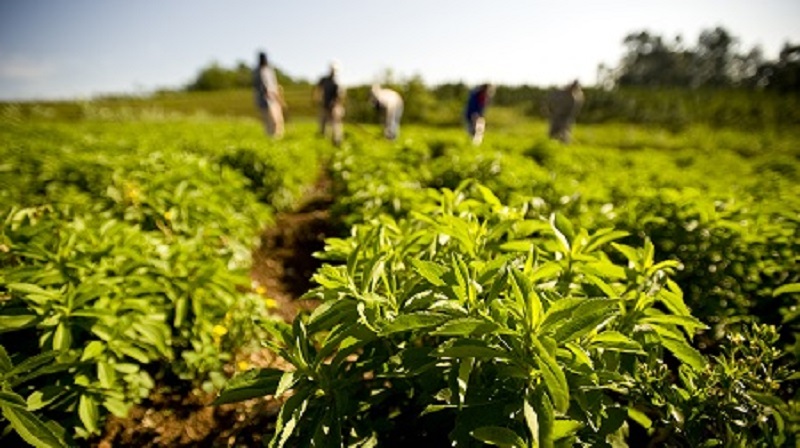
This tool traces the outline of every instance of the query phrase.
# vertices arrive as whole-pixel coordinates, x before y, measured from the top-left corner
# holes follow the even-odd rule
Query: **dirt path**
[[[126,418],[108,417],[102,437],[90,445],[98,448],[127,447],[250,447],[264,445],[263,434],[271,428],[281,404],[271,396],[218,407],[209,406],[216,396],[197,389],[191,389],[179,381],[156,387],[149,398],[139,405],[133,407]],[[263,232],[260,246],[253,254],[252,280],[265,288],[265,295],[278,303],[277,312],[287,321],[291,321],[300,309],[315,306],[313,302],[296,300],[311,287],[310,278],[320,264],[311,254],[324,248],[324,238],[335,235],[336,230],[331,223],[329,208],[332,202],[328,179],[322,175],[316,185],[306,194],[301,206],[295,211],[278,215],[274,226]],[[282,365],[282,361],[269,351],[254,354],[253,363],[262,367]]]

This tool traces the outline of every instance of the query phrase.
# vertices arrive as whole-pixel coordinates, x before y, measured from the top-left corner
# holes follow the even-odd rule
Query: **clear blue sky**
[[[741,50],[759,45],[768,59],[775,59],[784,42],[800,43],[800,0],[499,0],[494,2],[482,0],[285,0],[1,0],[0,5],[0,99],[83,98],[110,93],[145,93],[155,89],[180,87],[191,81],[201,68],[213,62],[232,67],[239,61],[253,64],[257,50],[265,49],[273,62],[291,76],[314,79],[323,74],[330,59],[341,61],[343,82],[350,85],[377,81],[388,67],[402,79],[418,74],[429,84],[454,81],[550,86],[578,78],[585,84],[594,84],[598,64],[616,65],[623,51],[622,38],[630,32],[646,29],[670,39],[679,34],[693,47],[701,30],[722,26],[739,39]]]

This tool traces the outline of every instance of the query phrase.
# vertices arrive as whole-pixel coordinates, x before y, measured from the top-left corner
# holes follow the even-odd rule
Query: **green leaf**
[[[10,371],[7,377],[11,378],[17,375],[24,375],[26,380],[31,378],[36,375],[38,369],[43,366],[50,363],[58,354],[57,352],[50,351],[46,352],[43,352],[28,358],[21,362]],[[10,380],[12,387],[17,381]]]
[[[590,346],[591,348],[622,352],[626,352],[638,354],[645,354],[640,344],[621,333],[614,331],[605,331],[596,335],[591,338]]]
[[[629,262],[635,266],[639,266],[640,257],[636,249],[632,247],[626,245],[615,243],[610,243],[614,248],[627,258]]]
[[[80,360],[85,361],[99,357],[100,355],[104,353],[106,346],[105,342],[95,340],[88,343],[84,349],[83,353]]]
[[[553,440],[559,440],[571,436],[583,427],[583,423],[573,420],[564,419],[566,420],[555,420],[553,427]]]
[[[767,407],[780,408],[786,404],[779,398],[774,395],[768,393],[764,393],[752,391],[747,393],[751,396],[750,397],[760,404]]]
[[[305,412],[309,401],[308,399],[310,390],[300,389],[285,401],[280,411],[276,423],[274,436],[269,445],[270,448],[276,447],[281,448],[285,446],[290,436],[295,432],[295,428]]]
[[[280,396],[287,392],[291,388],[295,385],[298,379],[297,375],[293,372],[285,372],[281,377],[276,390],[275,391],[274,396]]]
[[[27,403],[27,409],[30,411],[36,411],[44,408],[62,397],[70,391],[61,386],[53,386],[44,386],[38,389],[29,395],[26,401]]]
[[[542,374],[545,386],[550,395],[555,408],[560,412],[565,413],[569,406],[569,390],[567,381],[564,373],[554,357],[548,351],[539,339],[535,338],[533,340],[537,364]]]
[[[553,261],[542,264],[535,269],[530,276],[531,282],[537,283],[543,280],[548,279],[553,279],[557,277],[561,272],[563,268],[558,262]]]
[[[683,327],[690,337],[696,330],[709,328],[708,326],[696,318],[690,316],[668,315],[655,315],[642,318],[641,322],[650,324],[669,325],[675,325]]]
[[[643,412],[637,409],[629,406],[627,412],[629,417],[640,425],[645,429],[649,429],[652,425],[652,420]]]
[[[507,428],[495,426],[485,426],[476,429],[471,432],[471,435],[475,438],[485,443],[492,445],[503,447],[514,447],[525,448],[526,444],[515,432]]]
[[[275,394],[278,387],[285,372],[275,369],[264,368],[262,369],[253,369],[235,376],[230,380],[212,404],[216,406],[224,404],[242,401],[252,398],[261,397]]]
[[[10,331],[19,330],[35,324],[39,317],[33,314],[15,314],[11,315],[0,315],[0,333]]]
[[[499,246],[499,250],[503,252],[528,252],[531,248],[534,243],[533,240],[516,240],[503,243]]]
[[[469,317],[452,319],[437,328],[437,329],[430,333],[431,335],[452,336],[459,336],[466,337],[474,335],[478,336],[490,333],[495,333],[502,328],[497,324],[487,320]]]
[[[537,412],[531,404],[529,399],[525,399],[523,402],[523,415],[528,431],[531,436],[531,448],[538,448],[540,444],[539,441],[539,424]]]
[[[574,230],[570,221],[559,213],[554,213],[550,219],[551,227],[556,237],[563,247],[565,253],[571,253],[571,242],[574,238]]]
[[[175,312],[173,322],[173,326],[176,328],[181,328],[182,324],[187,319],[189,306],[189,299],[185,296],[181,296],[176,300],[175,305]]]
[[[494,207],[502,207],[502,203],[497,197],[489,188],[485,186],[480,184],[476,184],[475,186],[478,190],[484,202]]]
[[[37,448],[44,448],[67,447],[60,438],[44,423],[34,414],[28,410],[10,406],[2,406],[2,414],[10,423],[12,428],[21,436],[23,440]]]
[[[443,322],[449,318],[446,314],[427,313],[421,313],[401,314],[395,319],[384,324],[380,329],[380,334],[383,336],[399,332],[424,329],[438,326]]]
[[[687,307],[683,298],[683,292],[674,280],[669,279],[666,284],[666,288],[661,290],[658,294],[657,297],[668,309],[672,314],[686,316],[691,315],[689,308]]]
[[[630,232],[616,230],[609,228],[599,230],[589,237],[589,241],[584,250],[585,253],[589,253],[612,241],[628,236]]]
[[[531,329],[535,332],[539,327],[544,317],[543,306],[538,294],[533,287],[531,280],[522,272],[516,269],[511,269],[510,283],[516,300],[522,307],[525,313],[525,317]]]
[[[115,416],[123,418],[127,416],[129,410],[132,404],[126,402],[122,400],[111,398],[107,398],[103,403],[104,407]]]
[[[488,346],[484,343],[480,341],[471,341],[468,343],[462,343],[434,351],[432,355],[437,357],[460,358],[468,358],[470,357],[482,359],[509,359],[509,353]]]
[[[97,362],[97,373],[99,382],[102,387],[107,388],[112,388],[116,380],[116,371],[112,368],[110,364],[106,362]]]
[[[329,330],[335,327],[340,323],[346,322],[351,323],[357,321],[356,301],[349,299],[339,299],[324,302],[313,311],[308,321],[308,330],[312,333]]]
[[[27,405],[25,400],[23,397],[16,393],[9,391],[0,390],[0,405],[5,406],[10,406],[19,407],[23,409],[27,409]]]
[[[800,293],[800,283],[793,283],[787,284],[781,286],[777,288],[773,291],[773,297],[784,294],[796,293]]]
[[[449,269],[436,263],[415,258],[409,258],[409,259],[415,271],[433,285],[438,286],[443,286],[446,284],[444,280],[442,280],[442,276],[447,273]]]
[[[675,355],[679,360],[698,371],[702,371],[707,364],[707,360],[695,349],[688,344],[685,340],[673,338],[665,335],[659,335],[662,345]]]
[[[34,284],[24,283],[12,283],[7,286],[9,290],[23,293],[40,295],[42,296],[46,296],[52,299],[56,299],[60,296],[58,292],[50,291],[44,289],[39,286]]]
[[[618,310],[618,301],[613,299],[602,298],[600,299],[586,299],[573,310],[569,318],[561,321],[561,325],[553,324],[554,330],[553,337],[557,343],[562,343],[571,341],[581,337],[590,332],[599,328],[607,319],[615,314]]]
[[[616,265],[608,261],[596,261],[598,262],[593,262],[583,265],[582,269],[586,272],[596,275],[601,278],[605,278],[617,280],[621,280],[626,278],[626,273],[625,268]]]
[[[96,400],[91,395],[85,394],[80,395],[78,411],[80,419],[84,426],[90,433],[95,434],[99,433],[98,421],[99,417],[98,406]]]
[[[0,345],[0,373],[5,373],[9,371],[13,368],[13,365],[10,358],[5,350],[4,346]]]
[[[532,404],[536,414],[538,432],[533,435],[533,446],[544,448],[552,448],[554,445],[553,434],[555,415],[552,402],[541,386],[539,386],[532,392]]]
[[[64,321],[60,321],[57,327],[54,334],[53,341],[53,350],[60,351],[66,351],[71,347],[72,339],[71,331],[69,327]]]

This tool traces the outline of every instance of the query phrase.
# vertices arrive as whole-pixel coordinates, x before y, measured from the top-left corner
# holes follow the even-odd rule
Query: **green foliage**
[[[785,392],[792,377],[792,370],[781,357],[781,351],[775,348],[778,337],[775,327],[755,324],[732,330],[728,335],[721,351],[706,368],[695,370],[679,367],[677,385],[669,379],[675,375],[665,364],[648,365],[637,371],[636,379],[629,391],[631,398],[639,402],[636,408],[637,421],[652,437],[671,446],[691,444],[701,440],[704,446],[791,446],[797,443],[798,422],[795,403],[785,403],[778,395],[781,389]]]
[[[505,446],[596,446],[624,439],[640,407],[649,405],[652,395],[630,393],[642,372],[660,368],[667,353],[676,358],[684,375],[703,375],[708,360],[689,344],[692,336],[706,325],[691,316],[676,283],[670,279],[677,262],[656,262],[649,240],[641,249],[617,243],[626,233],[606,229],[591,233],[554,214],[550,220],[526,216],[528,211],[503,205],[492,192],[479,184],[465,183],[455,190],[443,189],[430,195],[406,219],[396,220],[383,215],[355,227],[351,238],[329,240],[326,256],[342,263],[325,265],[314,277],[320,286],[307,295],[322,300],[322,305],[310,315],[296,319],[292,326],[274,328],[280,355],[295,367],[277,380],[278,372],[262,371],[261,394],[280,394],[293,389],[282,409],[271,445],[278,446],[349,446],[356,444],[419,443],[446,437],[461,446],[479,446],[478,441]],[[255,395],[259,387],[252,373],[222,392],[219,403]],[[624,265],[611,262],[614,252],[623,255]],[[756,440],[757,433],[744,433],[743,440]],[[658,384],[668,389],[669,380]]]
[[[248,349],[261,332],[254,322],[267,315],[264,299],[250,291],[250,254],[260,227],[271,219],[270,208],[258,200],[258,194],[274,200],[273,208],[287,206],[316,173],[304,171],[317,163],[312,150],[296,148],[279,154],[287,160],[293,152],[305,162],[301,167],[287,161],[272,162],[259,128],[252,122],[249,133],[263,143],[241,135],[242,127],[209,126],[208,122],[175,121],[154,130],[146,120],[124,123],[90,122],[74,125],[33,123],[13,125],[0,150],[12,169],[0,174],[6,200],[0,231],[0,342],[9,352],[9,362],[30,368],[32,374],[9,378],[9,407],[3,409],[5,418],[20,437],[37,446],[50,443],[44,427],[57,420],[67,431],[53,427],[60,438],[86,438],[99,434],[106,413],[124,416],[131,405],[147,397],[159,377],[177,377],[211,390],[225,384],[224,370],[237,352]],[[275,196],[269,195],[240,173],[224,163],[231,140],[253,149],[263,163],[282,167],[286,182],[272,179]],[[40,361],[46,357],[50,365],[36,371]],[[27,407],[16,406],[18,394]],[[17,151],[19,145],[27,146],[30,151]]]

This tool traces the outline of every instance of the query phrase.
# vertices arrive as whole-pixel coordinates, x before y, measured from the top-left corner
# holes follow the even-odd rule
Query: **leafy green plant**
[[[704,325],[690,315],[677,285],[668,278],[676,263],[655,263],[652,243],[638,249],[613,242],[626,234],[607,229],[590,234],[557,215],[548,220],[525,218],[525,210],[506,207],[485,187],[467,182],[455,191],[444,190],[402,222],[384,216],[355,229],[351,239],[330,241],[325,257],[345,261],[345,265],[326,265],[314,276],[320,287],[308,294],[324,301],[313,314],[296,319],[291,328],[277,328],[279,353],[296,368],[293,372],[255,371],[233,380],[220,396],[218,403],[266,394],[291,392],[279,415],[272,445],[315,445],[338,446],[368,443],[409,443],[446,438],[463,446],[477,446],[479,441],[506,446],[597,444],[623,438],[630,407],[615,398],[615,392],[632,381],[638,365],[653,362],[669,351],[687,369],[702,370],[706,361],[686,340]],[[628,261],[628,265],[613,264],[604,250],[619,251]]]

